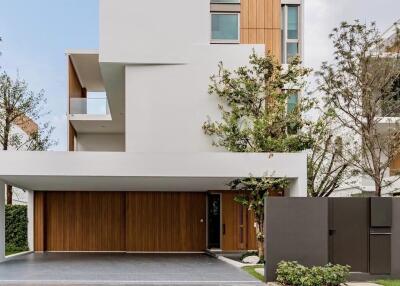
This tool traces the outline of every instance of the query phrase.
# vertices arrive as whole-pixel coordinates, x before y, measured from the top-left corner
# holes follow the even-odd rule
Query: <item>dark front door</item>
[[[330,262],[337,264],[350,265],[353,272],[368,272],[368,257],[369,215],[369,202],[368,198],[336,198],[329,200],[329,224]]]
[[[219,194],[209,194],[208,197],[208,247],[209,249],[216,248],[220,249],[220,232],[221,212],[221,199],[220,201],[221,195]]]

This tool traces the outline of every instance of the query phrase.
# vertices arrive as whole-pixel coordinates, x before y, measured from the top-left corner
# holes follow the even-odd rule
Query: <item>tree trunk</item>
[[[259,259],[264,258],[264,233],[263,222],[256,219],[255,223],[256,227],[257,244],[258,252],[258,256],[261,258]]]
[[[376,183],[375,184],[375,196],[377,197],[381,197],[381,185]]]
[[[12,187],[11,185],[7,185],[7,205],[12,205],[13,203],[13,196]]]
[[[3,144],[3,150],[8,150],[9,138],[10,131],[10,127],[11,125],[7,119],[6,120],[3,132],[4,133],[3,136],[4,137]],[[12,205],[12,198],[13,194],[12,191],[12,187],[11,185],[7,185],[6,188],[7,199],[6,201],[7,205]]]

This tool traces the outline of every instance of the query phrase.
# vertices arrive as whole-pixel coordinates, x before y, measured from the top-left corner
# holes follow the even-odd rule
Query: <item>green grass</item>
[[[379,284],[381,285],[388,286],[400,286],[400,280],[379,280],[375,282]]]
[[[22,252],[28,251],[30,249],[26,248],[16,247],[11,245],[10,247],[10,245],[6,245],[5,254],[7,256],[15,254]]]
[[[264,276],[255,271],[256,268],[264,268],[264,266],[262,265],[256,265],[254,266],[246,266],[242,267],[242,269],[252,276],[259,280],[263,282],[265,282],[265,280]]]

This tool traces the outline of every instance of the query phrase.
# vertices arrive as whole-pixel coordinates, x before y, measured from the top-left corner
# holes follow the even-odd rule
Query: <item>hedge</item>
[[[28,223],[27,212],[27,206],[21,205],[5,205],[5,232],[6,252],[16,252],[21,251],[28,250],[27,227]]]

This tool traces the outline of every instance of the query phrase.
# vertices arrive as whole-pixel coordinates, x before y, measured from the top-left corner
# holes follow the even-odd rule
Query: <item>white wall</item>
[[[94,151],[121,152],[125,151],[125,138],[124,134],[95,134],[89,133],[91,134],[77,134],[77,151]]]
[[[165,63],[186,62],[187,57],[190,53],[188,46],[199,43],[205,44],[209,42],[210,34],[210,0],[153,0],[149,1],[137,0],[99,0],[100,18],[100,62],[147,63]]]
[[[211,143],[211,139],[203,133],[202,126],[208,116],[215,120],[220,118],[220,112],[218,108],[219,99],[208,94],[209,77],[214,73],[218,73],[218,62],[222,60],[228,69],[248,64],[248,58],[254,48],[261,55],[264,51],[264,45],[253,46],[247,45],[200,45],[191,47],[191,57],[189,63],[182,65],[130,65],[126,67],[126,111],[126,151],[133,152],[188,152],[219,151]]]

